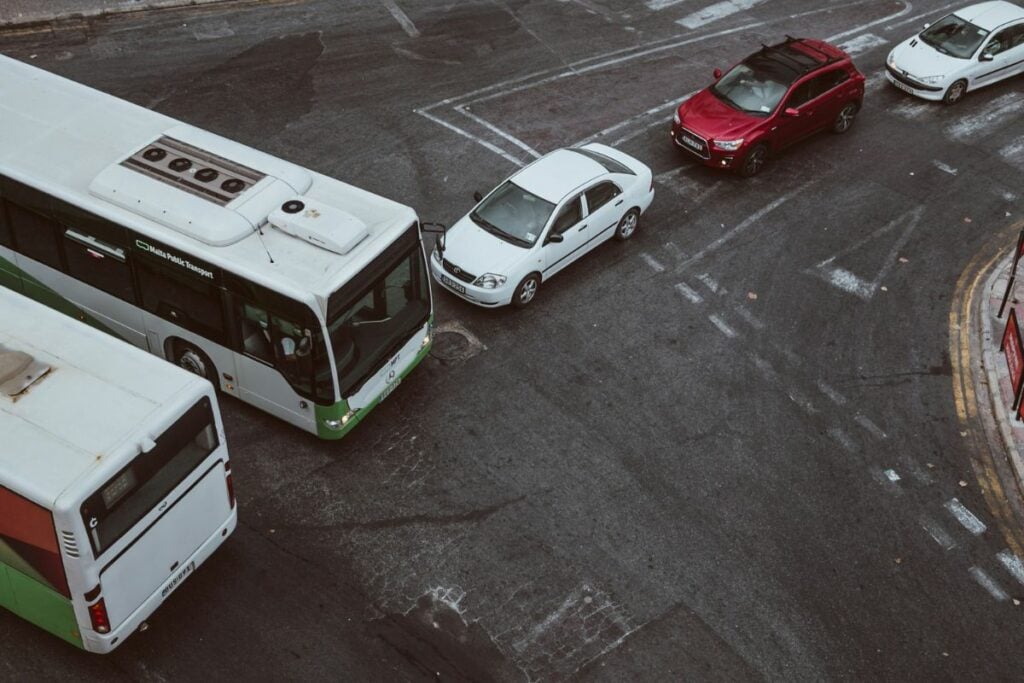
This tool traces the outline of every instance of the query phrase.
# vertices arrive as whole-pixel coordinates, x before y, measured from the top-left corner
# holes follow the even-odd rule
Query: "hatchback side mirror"
[[[479,191],[475,191],[473,195],[474,201],[479,202],[481,201],[483,197]]]
[[[786,107],[783,112],[784,115],[790,117],[799,117],[800,113],[798,109],[791,107]]]
[[[562,243],[564,240],[564,235],[560,233],[551,232],[548,236],[545,243]]]
[[[713,72],[713,76],[715,80],[721,79],[722,73],[721,69],[716,68]]]
[[[983,52],[979,57],[979,61],[986,62],[993,61],[994,57],[992,53]]]

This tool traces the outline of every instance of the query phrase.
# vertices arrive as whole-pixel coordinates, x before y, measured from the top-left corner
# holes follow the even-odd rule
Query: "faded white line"
[[[866,415],[858,414],[854,417],[854,421],[878,439],[883,439],[887,438],[887,434],[869,418]]]
[[[692,303],[699,304],[703,302],[703,298],[694,290],[684,283],[675,283],[675,289]]]
[[[959,523],[971,533],[976,536],[980,535],[986,531],[986,525],[961,503],[956,497],[944,503],[944,507],[956,518]]]
[[[659,273],[665,271],[665,266],[663,265],[652,256],[645,252],[641,252],[640,255],[641,257],[654,271]]]
[[[688,255],[673,242],[669,241],[663,245],[666,250],[670,252],[672,257],[677,260],[684,259]]]
[[[701,259],[708,254],[712,253],[756,223],[762,218],[805,190],[812,185],[814,181],[809,181],[791,192],[776,199],[749,216],[736,226],[717,239],[703,248],[691,257],[680,264],[680,269]]]
[[[415,110],[416,113],[468,139],[477,143],[500,156],[515,165],[521,167],[525,165],[525,163],[502,149],[479,137],[467,131],[437,117],[425,110]]]
[[[709,289],[713,293],[719,293],[719,283],[707,273],[703,273],[697,276],[697,279]]]
[[[894,471],[888,470],[883,471],[876,467],[871,467],[870,470],[872,476],[878,483],[882,485],[891,493],[898,496],[902,496],[904,492],[903,488],[897,482],[890,479],[889,473]]]
[[[709,320],[725,335],[730,338],[734,338],[737,337],[737,332],[726,323],[722,318],[715,314],[709,315]]]
[[[948,551],[955,547],[956,543],[952,536],[937,522],[927,516],[921,516],[920,521],[922,526],[938,545]]]
[[[1024,137],[1019,137],[999,150],[999,154],[1008,162],[1017,166],[1024,170]]]
[[[403,10],[396,4],[395,0],[381,0],[382,3],[398,22],[406,33],[411,37],[416,38],[420,37],[420,33],[414,24]]]
[[[957,175],[957,169],[952,167],[942,161],[936,160],[931,161],[935,167],[944,172],[951,175]]]
[[[816,383],[817,388],[825,395],[837,405],[840,406],[847,404],[847,398],[823,380],[819,379]]]
[[[963,2],[955,2],[946,5],[939,8],[931,9],[921,13],[907,17],[891,24],[885,25],[884,30],[891,30],[897,27],[920,20],[922,18],[932,16],[938,18],[943,16],[949,8],[962,6]]]
[[[1009,550],[1005,549],[996,555],[999,560],[1007,570],[1020,584],[1024,585],[1024,562],[1017,556]]]
[[[902,480],[899,475],[895,470],[891,469],[887,469],[883,472],[887,479],[893,483],[897,483]]]
[[[467,110],[465,106],[456,106],[455,110],[520,148],[535,158],[539,158],[542,155],[524,142],[515,137],[480,117]]]
[[[908,2],[904,2],[905,8],[898,12],[883,18],[876,20],[828,37],[824,39],[826,42],[835,43],[841,38],[859,33],[873,26],[891,21],[907,14],[913,9],[913,5]]]
[[[1009,596],[986,572],[979,567],[973,565],[969,570],[969,572],[976,582],[988,591],[993,598],[1000,602],[1008,600]]]
[[[692,29],[698,28],[704,25],[752,8],[766,1],[764,0],[724,0],[692,13],[676,21],[676,23]]]
[[[648,0],[644,3],[651,11],[659,11],[676,5],[686,1],[687,0]]]
[[[621,128],[627,127],[644,119],[651,115],[679,105],[691,98],[698,91],[694,91],[677,98],[670,99],[645,111],[635,115],[625,120],[612,125],[585,138],[579,141],[576,145],[581,145],[605,137]],[[645,126],[638,131],[616,141],[613,145],[631,138],[643,132],[649,126]],[[666,123],[662,121],[657,121],[654,125]]]
[[[960,140],[965,140],[993,130],[1009,120],[1020,116],[1020,111],[1024,106],[1024,99],[1019,92],[1009,92],[987,103],[983,110],[976,114],[963,117],[955,123],[947,127],[947,131],[951,137]]]
[[[829,428],[828,434],[848,452],[853,453],[858,450],[856,444],[850,436],[841,428],[837,427]]]
[[[871,285],[852,273],[842,268],[837,267],[833,267],[829,275],[829,281],[838,288],[848,292],[866,300],[871,298],[874,293],[874,289]]]
[[[740,304],[734,307],[737,313],[751,326],[758,330],[763,330],[766,324],[759,319],[746,307]]]
[[[882,45],[888,44],[889,40],[870,33],[858,36],[852,39],[839,44],[838,47],[852,56],[860,54]]]
[[[819,412],[807,397],[794,387],[790,387],[788,391],[786,392],[788,397],[797,405],[807,413],[813,415]]]
[[[769,361],[755,354],[751,354],[751,358],[758,370],[764,375],[766,379],[772,382],[779,381],[780,377]]]

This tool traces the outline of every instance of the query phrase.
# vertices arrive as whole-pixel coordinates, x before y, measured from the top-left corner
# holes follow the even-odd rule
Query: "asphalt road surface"
[[[955,108],[919,101],[888,86],[882,73],[889,48],[953,5],[914,1],[511,0],[450,2],[298,0],[131,14],[0,36],[5,53],[416,207],[423,219],[451,223],[471,207],[473,190],[487,190],[537,154],[589,138],[611,143],[653,166],[657,196],[633,241],[606,244],[547,284],[527,311],[481,310],[436,290],[437,346],[433,355],[343,443],[323,443],[230,398],[223,404],[240,507],[238,532],[151,619],[148,627],[106,658],[84,654],[6,613],[0,613],[0,678],[136,680],[749,680],[1005,680],[1019,677],[1024,658],[1024,590],[999,556],[1013,540],[985,499],[971,464],[975,442],[963,436],[951,379],[950,309],[972,260],[1012,241],[1006,226],[1020,218],[1024,168],[1024,93],[1021,78],[970,95]],[[847,47],[868,79],[865,107],[848,135],[822,134],[790,150],[749,182],[696,166],[674,149],[667,133],[674,103],[759,46],[787,34],[824,38]]]

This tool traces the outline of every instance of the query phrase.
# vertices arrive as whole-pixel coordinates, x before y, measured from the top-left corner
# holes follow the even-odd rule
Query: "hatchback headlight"
[[[489,273],[480,276],[474,281],[473,285],[486,289],[494,289],[504,284],[507,280],[506,276]]]
[[[677,109],[674,113],[673,118],[674,123],[677,125],[681,124],[681,118],[679,114],[678,107]]]
[[[894,50],[889,53],[886,60],[886,64],[890,67],[894,69],[896,68],[896,63],[894,55],[895,51]]]
[[[718,149],[724,151],[730,151],[730,152],[738,150],[745,140],[743,138],[729,141],[715,140],[713,144]]]
[[[933,85],[940,83],[945,77],[942,75],[937,75],[935,76],[930,76],[920,77],[917,79],[923,83]]]

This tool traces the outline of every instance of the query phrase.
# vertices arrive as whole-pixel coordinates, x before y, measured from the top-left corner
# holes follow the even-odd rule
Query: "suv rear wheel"
[[[849,130],[852,126],[858,110],[857,104],[851,102],[845,105],[838,113],[832,127],[832,131],[837,134],[842,134]]]

